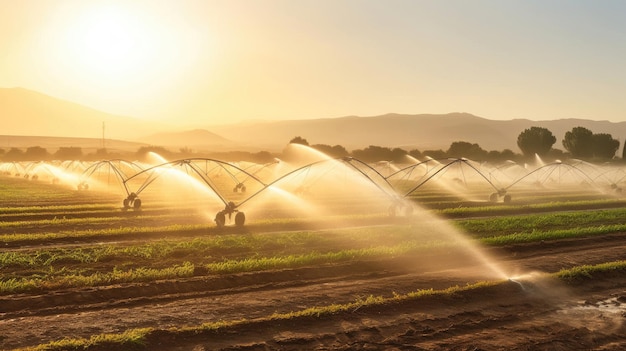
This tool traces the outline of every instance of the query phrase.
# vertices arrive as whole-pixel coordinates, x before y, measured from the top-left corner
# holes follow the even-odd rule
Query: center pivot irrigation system
[[[465,158],[429,159],[401,167],[385,162],[371,165],[352,157],[334,159],[325,159],[300,166],[281,168],[283,174],[276,169],[283,162],[278,160],[264,164],[231,163],[211,158],[190,158],[148,166],[122,160],[112,160],[89,163],[75,161],[51,164],[41,162],[21,163],[0,163],[0,174],[20,176],[31,180],[50,178],[54,184],[61,178],[78,180],[78,190],[88,190],[90,181],[119,184],[127,196],[123,200],[123,210],[140,210],[142,206],[140,195],[158,179],[172,177],[176,179],[193,180],[199,187],[197,193],[205,192],[223,205],[223,209],[217,212],[214,220],[218,227],[225,227],[227,216],[230,220],[234,214],[234,225],[243,226],[247,217],[240,209],[245,203],[271,189],[275,190],[283,186],[283,182],[292,182],[300,181],[300,185],[290,192],[293,196],[306,194],[311,185],[319,181],[339,178],[331,171],[338,169],[350,173],[350,184],[363,184],[383,194],[389,201],[389,214],[393,216],[399,214],[410,215],[414,209],[408,197],[427,183],[437,183],[449,187],[453,185],[468,185],[468,180],[478,180],[493,189],[488,201],[495,202],[501,199],[506,203],[511,201],[510,188],[523,181],[535,186],[549,183],[574,182],[600,188],[599,183],[608,184],[614,193],[621,193],[620,183],[626,179],[626,173],[622,167],[603,167],[577,160],[566,163],[558,161],[529,170],[527,166],[522,166],[510,161],[496,167],[489,167]],[[363,188],[355,188],[351,185],[350,191],[361,192]],[[322,188],[331,183],[320,183]],[[175,189],[174,185],[165,187]]]
[[[277,161],[261,165],[254,165],[244,168],[220,160],[203,158],[186,159],[168,162],[141,170],[135,174],[122,180],[122,184],[127,196],[123,201],[123,210],[140,209],[143,201],[138,197],[142,192],[158,179],[166,176],[173,171],[188,175],[194,175],[211,190],[214,195],[223,203],[224,209],[216,213],[214,220],[218,227],[224,227],[227,217],[231,218],[234,213],[235,226],[243,226],[246,218],[244,212],[239,210],[242,205],[288,178],[298,174],[306,173],[313,167],[325,163],[331,163],[337,166],[343,165],[352,170],[375,186],[392,200],[394,208],[403,206],[401,201],[388,182],[377,170],[363,162],[353,158],[346,158],[322,160],[295,169],[271,181],[264,181],[256,175],[264,169],[279,162]],[[226,189],[232,189],[231,194],[245,194],[250,187],[254,190],[250,195],[237,202],[229,197]],[[141,179],[141,183],[135,190],[131,189],[130,182]],[[376,176],[383,184],[375,181],[372,175]],[[121,178],[122,172],[116,172]],[[309,183],[316,180],[309,179]]]

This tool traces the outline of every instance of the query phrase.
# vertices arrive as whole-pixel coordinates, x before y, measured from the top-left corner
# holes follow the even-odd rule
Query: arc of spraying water
[[[104,161],[100,161],[89,166],[82,172],[80,176],[81,182],[90,177],[104,165],[108,165],[123,186],[128,195],[130,194],[128,189],[125,184],[125,180],[129,177],[119,168],[113,163],[115,160],[106,160]],[[118,160],[116,161],[124,162],[128,162],[123,160]]]
[[[226,172],[235,182],[238,179],[228,170],[226,166],[233,168],[240,172],[244,173],[264,186],[266,186],[264,182],[259,179],[255,176],[238,167],[226,162],[214,159],[206,158],[189,158],[191,159],[186,159],[171,161],[145,169],[126,179],[124,183],[128,196],[132,193],[128,187],[127,183],[133,179],[145,173],[149,173],[148,177],[137,190],[134,194],[138,195],[156,180],[160,177],[162,173],[156,171],[165,167],[178,166],[187,166],[202,179],[202,180],[220,199],[226,206],[229,202],[213,183],[208,176],[207,172],[205,172],[196,165],[194,161],[213,162]]]
[[[304,170],[308,170],[312,167],[319,164],[330,162],[344,161],[373,184],[393,201],[397,200],[397,193],[390,194],[386,191],[377,183],[363,171],[349,162],[350,161],[355,161],[374,171],[377,174],[393,189],[393,188],[383,176],[375,169],[363,161],[350,157],[327,159],[314,162],[298,168],[285,174],[266,185],[261,189],[251,195],[238,204],[237,207],[242,205],[277,183],[294,174]]]
[[[553,167],[552,173],[553,172],[555,167],[552,166],[559,166],[561,165],[570,167],[576,170],[582,174],[585,177],[590,180],[592,184],[595,184],[594,180],[592,179],[585,173],[576,167],[562,162],[561,161],[557,161],[540,167],[519,178],[519,179],[515,181],[508,186],[503,189],[507,190],[524,179],[528,177],[533,174],[538,172],[545,168],[549,167]]]
[[[501,193],[503,189],[498,189],[489,178],[484,175],[484,174],[465,159],[461,158],[462,159],[453,159],[453,160],[437,170],[433,174],[417,185],[404,194],[403,197],[406,197],[412,193],[434,177],[441,172],[447,169],[451,165],[456,163],[461,162],[466,164],[474,170],[490,185],[498,192]]]

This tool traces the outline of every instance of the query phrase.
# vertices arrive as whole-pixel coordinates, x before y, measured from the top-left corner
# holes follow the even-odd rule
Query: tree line
[[[613,159],[620,145],[619,140],[614,139],[610,134],[602,133],[595,134],[589,129],[582,127],[575,127],[570,131],[566,132],[562,144],[572,158],[606,160]],[[517,145],[525,156],[532,156],[536,154],[542,156],[549,153],[556,142],[556,138],[548,129],[540,127],[532,127],[525,130],[518,136]],[[625,158],[623,153],[622,159]]]
[[[500,151],[486,151],[476,143],[461,141],[452,142],[447,150],[438,149],[421,151],[416,149],[408,150],[371,145],[365,148],[349,151],[341,145],[311,144],[301,136],[294,137],[289,143],[305,145],[324,153],[333,158],[353,157],[366,162],[391,161],[389,162],[406,163],[411,157],[421,160],[426,157],[437,159],[464,157],[476,161],[501,162],[508,160],[523,162],[538,155],[546,160],[561,159],[569,157],[590,160],[609,160],[614,158],[621,143],[609,134],[603,133],[596,134],[583,127],[576,127],[566,133],[561,142],[566,152],[553,147],[558,139],[545,127],[530,127],[519,134],[517,141],[521,154],[508,149]],[[107,159],[131,159],[141,161],[145,160],[150,152],[154,152],[170,160],[196,157],[211,158],[230,162],[245,161],[260,163],[274,162],[276,158],[289,158],[286,148],[281,154],[274,154],[267,151],[253,152],[239,151],[217,152],[195,152],[188,148],[182,148],[177,151],[171,151],[161,146],[142,146],[135,152],[123,152],[104,149],[98,149],[91,153],[85,153],[81,147],[60,147],[53,154],[38,145],[24,149],[18,148],[0,149],[0,159],[5,162],[20,161],[75,160],[93,161]],[[626,152],[622,152],[622,159],[626,161]]]

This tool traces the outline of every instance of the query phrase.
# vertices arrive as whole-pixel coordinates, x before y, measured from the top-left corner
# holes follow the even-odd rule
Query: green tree
[[[491,162],[495,162],[514,161],[518,159],[520,155],[516,155],[512,150],[508,149],[504,149],[503,151],[497,151],[495,150],[489,151],[486,157],[486,160]]]
[[[593,134],[592,138],[593,140],[593,156],[597,158],[604,159],[612,159],[614,156],[620,145],[620,142],[617,140],[612,138],[611,134],[602,133],[597,134]]]
[[[352,152],[352,156],[362,161],[367,162],[389,161],[396,162],[402,162],[406,161],[407,152],[400,148],[396,148],[392,149],[385,147],[371,145],[367,147],[368,148],[355,150]]]
[[[339,145],[332,146],[325,144],[315,144],[317,145],[312,145],[313,148],[331,157],[335,158],[339,158],[344,157],[349,155],[349,153],[343,146]]]
[[[410,150],[408,154],[412,157],[418,160],[420,160],[423,156],[422,152],[421,151],[417,149],[412,149],[414,150]]]
[[[533,126],[532,128],[526,129],[518,135],[517,144],[524,156],[531,157],[535,155],[544,156],[549,152],[556,141],[556,137],[547,128]]]
[[[451,144],[447,152],[447,156],[455,158],[467,158],[473,160],[483,160],[487,157],[488,152],[481,148],[478,144],[474,143],[474,144],[468,142],[462,141],[458,141]]]
[[[58,160],[79,160],[83,158],[83,154],[82,149],[81,147],[61,147],[54,153],[54,158]]]
[[[444,151],[440,149],[436,150],[427,150],[423,151],[422,155],[425,157],[429,157],[435,159],[442,159],[447,157],[447,153]]]
[[[34,161],[41,161],[49,159],[49,154],[46,149],[39,146],[32,146],[34,147],[29,147],[27,148],[25,153],[24,154],[24,158],[25,160]]]
[[[307,140],[299,136],[297,136],[292,139],[291,139],[289,143],[292,144],[300,144],[304,145],[309,146],[309,144]]]
[[[3,158],[6,161],[21,161],[25,159],[24,156],[24,151],[18,148],[13,147],[7,151]]]
[[[565,149],[571,153],[572,157],[583,158],[588,158],[592,157],[594,153],[593,146],[593,132],[583,127],[574,127],[571,131],[566,132],[565,136],[562,142]]]
[[[152,159],[154,162],[154,155],[151,156],[151,152],[166,159],[173,157],[173,153],[163,147],[159,146],[143,146],[138,149],[136,153],[136,157],[140,160],[145,161]]]

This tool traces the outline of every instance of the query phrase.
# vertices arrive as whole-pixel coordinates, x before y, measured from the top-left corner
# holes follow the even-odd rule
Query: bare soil
[[[452,295],[421,298],[382,307],[365,307],[329,316],[292,318],[286,321],[268,321],[262,317],[336,303],[345,303],[369,296],[390,296],[422,289],[443,289],[484,279],[484,267],[480,262],[458,259],[459,252],[450,252],[450,261],[440,257],[400,258],[244,274],[213,276],[200,272],[192,278],[141,284],[114,285],[95,288],[0,296],[0,348],[7,350],[33,346],[65,338],[84,338],[103,333],[119,333],[129,329],[150,327],[162,331],[152,333],[143,348],[153,350],[356,350],[626,350],[626,277],[609,275],[566,286],[549,278],[530,275],[492,287],[472,290]],[[503,247],[488,252],[507,272],[555,272],[563,268],[625,259],[626,237],[625,233],[600,237]],[[246,323],[205,333],[174,334],[167,331],[171,327],[197,326],[207,322],[240,320],[247,319]],[[444,262],[464,262],[462,265]]]
[[[106,333],[118,333],[137,328],[153,328],[145,344],[135,348],[145,350],[520,350],[626,350],[626,276],[607,274],[567,285],[541,274],[585,264],[595,264],[626,259],[626,233],[591,237],[484,249],[488,263],[495,263],[504,271],[521,275],[511,280],[494,276],[492,270],[475,255],[459,250],[414,257],[391,257],[383,259],[239,274],[213,275],[199,269],[191,278],[131,284],[115,284],[93,288],[45,291],[0,296],[0,350],[10,350],[33,347],[66,338],[85,338]],[[208,220],[179,210],[149,209],[139,212],[118,210],[121,203],[116,197],[100,198],[68,193],[61,204],[116,203],[109,208],[95,213],[75,211],[17,213],[0,215],[0,222],[36,221],[57,218],[123,218],[121,222],[41,225],[35,222],[19,227],[0,228],[0,234],[60,232],[130,225],[155,227],[177,223],[200,224]],[[499,278],[503,284],[446,295],[436,295],[379,306],[363,307],[330,315],[291,318],[287,320],[267,320],[272,314],[299,311],[312,307],[353,302],[371,295],[388,297],[424,289],[441,289]],[[101,244],[130,244],[167,238],[173,234],[155,230],[147,233],[91,238],[51,238],[33,245],[28,240],[0,242],[2,250],[21,251],[65,247],[90,247]],[[46,201],[17,193],[13,198],[0,200],[3,206],[42,206],[60,204],[58,196]],[[245,320],[237,325],[204,332],[172,333],[170,328],[197,327],[204,323]],[[220,234],[208,222],[207,227],[174,234],[178,239]],[[229,227],[221,232],[245,235],[263,230],[251,222],[243,230]],[[302,224],[278,225],[271,230],[300,230]],[[316,227],[333,227],[336,223],[316,223]],[[118,349],[120,345],[104,346],[100,350]],[[377,225],[366,220],[360,226]]]

